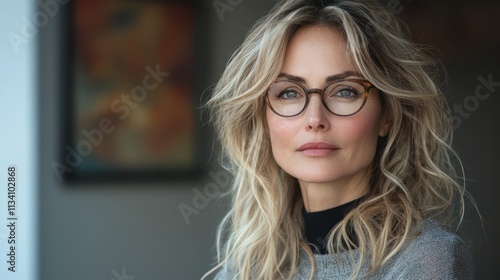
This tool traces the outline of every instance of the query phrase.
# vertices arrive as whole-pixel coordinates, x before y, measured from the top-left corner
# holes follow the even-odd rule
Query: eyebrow
[[[331,82],[337,80],[342,79],[353,76],[362,77],[362,76],[359,72],[353,71],[345,71],[343,72],[329,76],[324,80],[327,82]],[[280,73],[277,78],[285,78],[289,80],[301,83],[306,83],[305,79],[301,77],[293,75],[286,73]]]

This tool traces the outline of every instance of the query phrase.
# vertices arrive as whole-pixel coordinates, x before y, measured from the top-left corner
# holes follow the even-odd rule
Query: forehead
[[[344,37],[339,30],[329,27],[316,25],[299,28],[291,38],[288,44],[285,55],[281,72],[301,77],[310,83],[317,78],[325,79],[323,78],[342,72],[357,70],[351,62]]]

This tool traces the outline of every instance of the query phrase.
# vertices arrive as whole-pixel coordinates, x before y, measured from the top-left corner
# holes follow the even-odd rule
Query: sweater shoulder
[[[443,244],[447,244],[457,242],[463,242],[462,240],[456,233],[452,232],[445,228],[438,222],[434,220],[427,220],[423,222],[422,230],[416,235],[415,242],[421,244],[429,242],[439,242]]]
[[[463,239],[455,233],[446,229],[436,221],[430,220],[425,221],[421,230],[417,235],[408,241],[407,245],[403,250],[403,254],[409,257],[414,256],[412,257],[418,258],[420,254],[425,252],[426,254],[437,255],[444,257],[453,257],[457,253],[465,253],[469,251],[467,246]]]
[[[472,258],[468,247],[464,241],[456,234],[444,228],[437,221],[429,220],[424,222],[422,229],[415,237],[409,240],[407,244],[395,258],[389,268],[389,274],[395,274],[402,279],[473,279],[473,267]]]

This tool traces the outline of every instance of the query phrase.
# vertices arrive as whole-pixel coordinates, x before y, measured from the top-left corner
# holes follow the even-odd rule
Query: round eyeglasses
[[[272,111],[278,115],[284,117],[291,117],[296,116],[303,112],[309,103],[309,95],[316,92],[322,96],[322,102],[329,112],[338,116],[350,116],[355,114],[360,111],[365,104],[371,88],[374,88],[371,82],[361,79],[343,79],[329,83],[323,90],[317,88],[307,89],[301,84],[297,82],[289,80],[282,80],[274,82],[267,91],[266,98],[266,102]]]

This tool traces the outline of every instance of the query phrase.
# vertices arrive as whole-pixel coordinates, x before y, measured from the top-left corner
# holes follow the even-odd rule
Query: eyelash
[[[296,95],[300,95],[300,94],[297,90],[291,89],[285,89],[281,91],[277,97],[280,99],[282,99],[283,96],[288,93],[293,92],[298,94]]]
[[[359,96],[361,94],[355,88],[347,86],[346,86],[342,88],[341,88],[334,93],[334,96],[337,97],[347,99],[353,99]],[[336,95],[339,93],[346,90],[349,91],[354,95],[348,96],[342,96]]]

